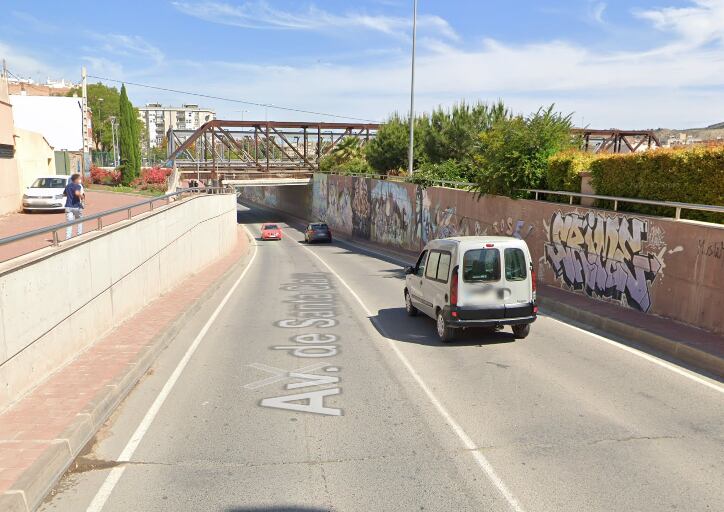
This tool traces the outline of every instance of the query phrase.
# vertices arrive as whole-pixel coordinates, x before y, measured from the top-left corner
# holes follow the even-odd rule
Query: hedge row
[[[565,151],[549,157],[546,180],[547,190],[577,192],[581,192],[581,173],[589,170],[592,162],[596,157],[596,155],[579,151]],[[548,200],[559,202],[568,202],[570,198],[562,196],[549,195]],[[581,201],[573,201],[578,205]]]
[[[661,149],[641,153],[618,155],[600,155],[590,163],[593,185],[597,194],[623,197],[713,205],[724,205],[724,145],[714,147],[697,147],[677,150]],[[619,203],[619,210],[658,215],[672,215],[672,208]],[[682,218],[724,223],[724,214],[695,211],[682,211]]]

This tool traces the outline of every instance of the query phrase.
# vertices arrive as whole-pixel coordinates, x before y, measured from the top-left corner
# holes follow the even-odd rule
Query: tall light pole
[[[409,126],[409,131],[410,137],[409,141],[408,162],[408,175],[412,177],[414,170],[414,95],[415,73],[415,60],[416,38],[416,28],[417,8],[418,0],[413,0],[413,19],[412,42],[411,75],[410,109]]]

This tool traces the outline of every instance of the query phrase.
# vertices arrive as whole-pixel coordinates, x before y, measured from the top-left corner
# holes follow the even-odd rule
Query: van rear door
[[[501,285],[502,265],[502,253],[497,247],[480,247],[467,249],[462,256],[461,282],[459,283],[458,304],[461,308],[460,315],[462,320],[474,320],[503,319],[505,314],[503,302],[498,297]]]
[[[502,297],[506,310],[504,318],[519,318],[533,315],[531,274],[529,256],[523,248],[512,245],[501,249],[503,258]]]

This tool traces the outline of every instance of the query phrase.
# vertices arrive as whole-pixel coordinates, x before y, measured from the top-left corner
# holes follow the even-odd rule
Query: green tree
[[[320,160],[320,170],[323,172],[337,172],[345,174],[372,173],[372,169],[367,162],[364,155],[364,149],[359,138],[354,137],[348,137],[343,140],[327,155]]]
[[[407,125],[407,121],[400,118],[398,114],[394,114],[389,120],[380,127],[376,136],[366,147],[365,153],[367,161],[373,169],[377,171],[381,174],[407,167],[409,139],[409,130]]]
[[[530,116],[504,117],[495,121],[490,129],[480,134],[475,156],[475,163],[480,167],[475,176],[476,189],[481,194],[489,193],[516,197],[521,195],[520,189],[529,188],[539,188],[545,186],[548,159],[557,152],[570,148],[575,144],[571,136],[571,115],[565,115],[555,112],[553,104],[546,109],[542,108]]]
[[[94,146],[103,151],[113,151],[113,142],[112,129],[110,117],[119,117],[119,110],[120,94],[116,87],[109,87],[101,83],[87,85],[88,105],[92,113],[92,133]],[[77,87],[70,90],[66,95],[69,96],[81,96],[82,92],[81,87]]]
[[[119,109],[119,147],[121,167],[122,181],[125,185],[129,185],[140,173],[140,158],[139,129],[136,112],[127,96],[125,85],[123,85],[120,92]]]

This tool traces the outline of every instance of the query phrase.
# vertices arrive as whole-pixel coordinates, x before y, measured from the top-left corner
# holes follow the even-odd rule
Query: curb
[[[72,425],[65,430],[60,438],[54,440],[49,448],[20,476],[11,489],[0,495],[0,510],[11,512],[32,512],[40,506],[54,486],[72,464],[85,446],[90,442],[106,421],[151,367],[161,352],[165,350],[186,324],[188,318],[202,307],[239,266],[247,264],[248,260],[243,257],[231,265],[221,276],[208,286],[197,300],[181,311],[165,331],[143,349],[138,358],[125,374],[121,375],[115,383],[107,385],[105,390],[98,393],[84,412],[78,414]],[[251,245],[252,241],[246,231],[242,230]]]
[[[724,377],[724,359],[681,342],[676,341],[646,330],[641,329],[634,325],[593,313],[555,300],[538,293],[538,303],[545,313],[553,313],[566,319],[605,331],[607,333],[622,337],[658,351],[677,360],[693,366],[710,373],[720,378]]]
[[[537,296],[537,302],[544,312],[556,314],[570,321],[576,322],[588,327],[599,329],[611,335],[618,336],[652,349],[681,362],[712,374],[717,377],[724,378],[724,359],[681,342],[676,341],[618,320],[601,316],[589,311],[580,309],[545,296],[539,292]],[[415,259],[409,260],[404,259],[404,254],[388,251],[369,242],[360,242],[345,236],[334,234],[336,239],[360,249],[386,258],[399,264],[407,265]],[[304,225],[304,220],[292,214],[255,203],[246,199],[242,199],[237,201],[242,205],[246,204],[280,214],[291,219],[298,225]],[[376,251],[386,251],[381,253]]]

